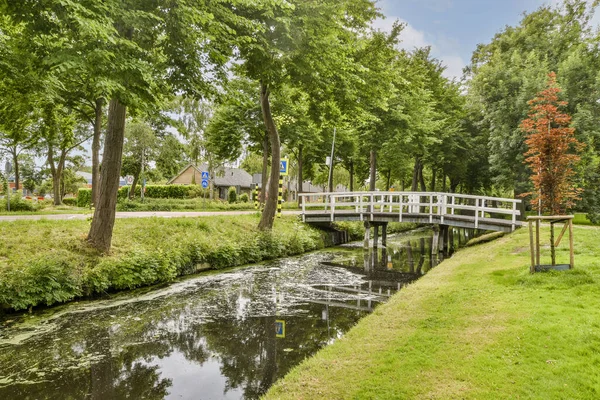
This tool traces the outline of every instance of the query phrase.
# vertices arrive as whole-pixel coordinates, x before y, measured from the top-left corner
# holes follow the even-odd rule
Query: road
[[[117,212],[115,217],[119,219],[132,218],[142,218],[159,217],[164,218],[187,217],[200,217],[211,216],[234,215],[242,215],[255,214],[257,211],[213,211],[191,212],[180,212],[176,211],[170,212],[151,211],[149,212]],[[91,212],[90,214],[47,214],[25,215],[6,215],[0,216],[0,222],[5,221],[32,220],[39,220],[43,219],[50,220],[84,220],[91,216]],[[299,215],[301,211],[291,210],[284,210],[282,214],[289,215]]]

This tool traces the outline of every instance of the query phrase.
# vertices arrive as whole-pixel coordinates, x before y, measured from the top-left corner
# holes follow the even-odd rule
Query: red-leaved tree
[[[528,195],[532,195],[532,208],[543,213],[549,212],[554,215],[565,213],[568,208],[572,207],[581,189],[575,187],[573,166],[581,159],[577,154],[584,147],[574,136],[574,128],[569,127],[571,120],[570,115],[560,112],[558,108],[566,106],[567,102],[559,100],[558,95],[561,91],[556,82],[556,74],[552,71],[548,76],[547,87],[534,98],[528,102],[530,106],[529,118],[522,121],[520,129],[529,134],[525,142],[528,146],[528,151],[523,154],[526,156],[525,163],[530,166],[532,173],[531,179],[536,190]]]

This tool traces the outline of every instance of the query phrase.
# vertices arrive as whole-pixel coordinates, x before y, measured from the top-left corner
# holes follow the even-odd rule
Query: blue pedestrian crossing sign
[[[208,180],[209,178],[209,172],[207,171],[202,171],[201,173],[201,177],[204,181],[204,179]]]
[[[283,320],[277,320],[275,321],[276,337],[279,338],[285,338],[285,321]]]
[[[289,172],[289,161],[287,158],[283,158],[280,162],[280,175],[284,176],[288,176]]]
[[[201,185],[203,189],[204,187],[205,189],[209,187],[209,183],[208,179],[202,179]]]

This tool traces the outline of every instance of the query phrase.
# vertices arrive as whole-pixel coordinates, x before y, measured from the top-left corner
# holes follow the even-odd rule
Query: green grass
[[[600,399],[600,269],[600,256],[597,241],[600,228],[575,227],[575,270],[528,274],[530,260],[528,232],[525,228],[491,242],[464,249],[403,290],[360,322],[344,337],[300,365],[272,388],[266,397],[270,399],[503,399],[513,398],[538,399]],[[568,263],[568,241],[564,240],[557,252],[558,263]],[[549,264],[549,246],[544,246],[541,263]],[[549,241],[548,229],[543,229],[543,244]]]
[[[0,308],[23,309],[38,305],[48,305],[69,301],[75,298],[171,281],[178,276],[194,273],[208,268],[217,269],[252,263],[268,259],[299,254],[329,245],[328,236],[299,222],[295,216],[277,218],[273,233],[258,232],[259,213],[251,215],[221,216],[194,218],[160,218],[116,219],[111,254],[105,257],[91,249],[84,240],[90,227],[88,221],[60,220],[0,222]]]
[[[212,201],[199,198],[189,199],[160,199],[146,198],[143,203],[139,200],[130,201],[124,199],[119,201],[117,205],[117,211],[223,211],[246,210],[254,210],[254,202],[249,202],[245,203],[241,202],[231,204],[225,201],[216,200]],[[44,204],[44,208],[31,210],[6,211],[5,207],[1,208],[0,215],[36,215],[59,214],[78,214],[91,213],[90,209],[86,208],[65,205],[55,206],[48,204]],[[284,202],[281,209],[292,210],[298,210],[298,206],[297,202]]]

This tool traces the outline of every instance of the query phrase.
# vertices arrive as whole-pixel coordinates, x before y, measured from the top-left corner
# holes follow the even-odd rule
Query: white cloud
[[[448,55],[443,57],[443,63],[446,67],[446,69],[443,73],[444,76],[450,79],[454,79],[455,78],[459,79],[462,75],[462,71],[466,64],[461,56],[455,55]]]
[[[392,18],[380,18],[374,21],[373,26],[377,29],[388,32],[390,32],[396,20],[405,24],[405,26],[401,33],[400,38],[401,39],[400,48],[407,50],[414,50],[412,49],[433,45],[427,41],[425,37],[425,33],[414,28],[405,21],[399,18],[390,17]]]
[[[457,51],[441,51],[441,49],[455,49],[457,41],[450,38],[442,37],[437,38],[423,31],[416,29],[406,21],[396,17],[390,17],[386,18],[374,20],[373,27],[387,32],[391,31],[394,23],[397,20],[405,24],[405,27],[400,35],[401,42],[399,47],[406,50],[410,50],[427,46],[431,46],[432,55],[440,60],[446,67],[443,75],[450,79],[457,78],[459,79],[462,75],[462,70],[466,64]]]

